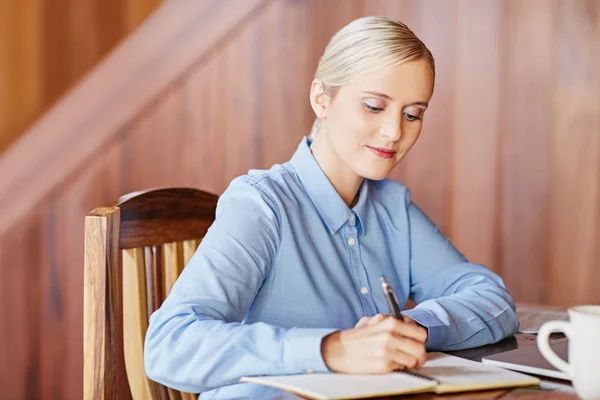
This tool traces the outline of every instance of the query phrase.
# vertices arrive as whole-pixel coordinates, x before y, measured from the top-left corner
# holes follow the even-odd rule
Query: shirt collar
[[[363,235],[366,234],[366,228],[364,222],[366,220],[367,206],[370,199],[369,194],[369,190],[370,180],[365,178],[363,181],[359,190],[359,197],[356,205],[354,206],[353,211],[355,212],[357,221],[357,226],[359,230],[359,233]]]
[[[294,168],[302,184],[306,190],[310,199],[315,206],[321,218],[331,234],[335,234],[344,224],[347,221],[351,211],[337,192],[320,167],[310,150],[310,145],[313,140],[305,136],[300,143],[290,162]],[[364,234],[364,224],[359,219],[364,216],[366,204],[368,196],[368,180],[365,179],[359,191],[359,198],[354,210],[357,215],[357,225],[360,233]]]

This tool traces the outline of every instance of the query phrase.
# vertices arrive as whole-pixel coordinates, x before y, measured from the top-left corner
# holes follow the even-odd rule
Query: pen
[[[380,277],[382,287],[385,295],[393,317],[401,321],[405,322],[403,316],[400,312],[399,306],[398,305],[397,298],[393,289],[383,274]]]
[[[406,322],[403,315],[401,314],[395,293],[393,289],[383,274],[380,277],[382,287],[388,303],[392,313],[393,317],[401,321]],[[423,379],[432,380],[440,384],[440,381],[434,378],[418,373],[416,369],[405,369],[398,370],[403,372]]]

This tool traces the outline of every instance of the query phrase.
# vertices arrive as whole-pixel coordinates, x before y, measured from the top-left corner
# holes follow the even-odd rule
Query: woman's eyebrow
[[[407,106],[411,106],[416,105],[426,107],[428,107],[428,102],[424,102],[416,101],[418,102],[413,102],[409,104],[405,105]]]
[[[363,93],[373,95],[390,101],[394,100],[389,96],[385,94],[379,92],[369,91],[364,91]],[[428,102],[425,102],[418,101],[405,105],[407,106],[411,106],[416,105],[426,107],[428,107]]]
[[[386,99],[386,100],[393,101],[393,99],[389,96],[385,94],[377,92],[371,91],[364,91],[363,93],[369,94]]]

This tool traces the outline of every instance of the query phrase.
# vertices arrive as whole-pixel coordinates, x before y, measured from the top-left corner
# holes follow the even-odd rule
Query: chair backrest
[[[216,195],[189,188],[166,188],[132,193],[109,205],[95,209],[86,216],[85,225],[84,317],[84,399],[195,399],[196,395],[178,392],[150,380],[146,377],[143,360],[143,345],[149,317],[161,304],[185,265],[189,260],[214,219],[217,201]]]

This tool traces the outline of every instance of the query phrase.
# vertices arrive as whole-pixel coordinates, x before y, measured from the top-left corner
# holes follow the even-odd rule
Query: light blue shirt
[[[333,331],[353,328],[360,318],[390,311],[378,278],[384,274],[395,289],[402,308],[410,296],[418,305],[404,313],[428,329],[427,350],[455,350],[492,343],[515,333],[518,327],[514,303],[500,278],[484,266],[469,263],[418,207],[411,201],[407,186],[391,180],[363,180],[357,204],[350,210],[320,168],[310,150],[310,139],[304,138],[290,161],[267,170],[254,170],[233,180],[218,202],[216,219],[160,309],[151,316],[145,344],[145,370],[150,379],[186,392],[203,393],[202,398],[266,398],[270,389],[256,385],[238,383],[241,376],[327,372],[320,350],[322,338]]]

